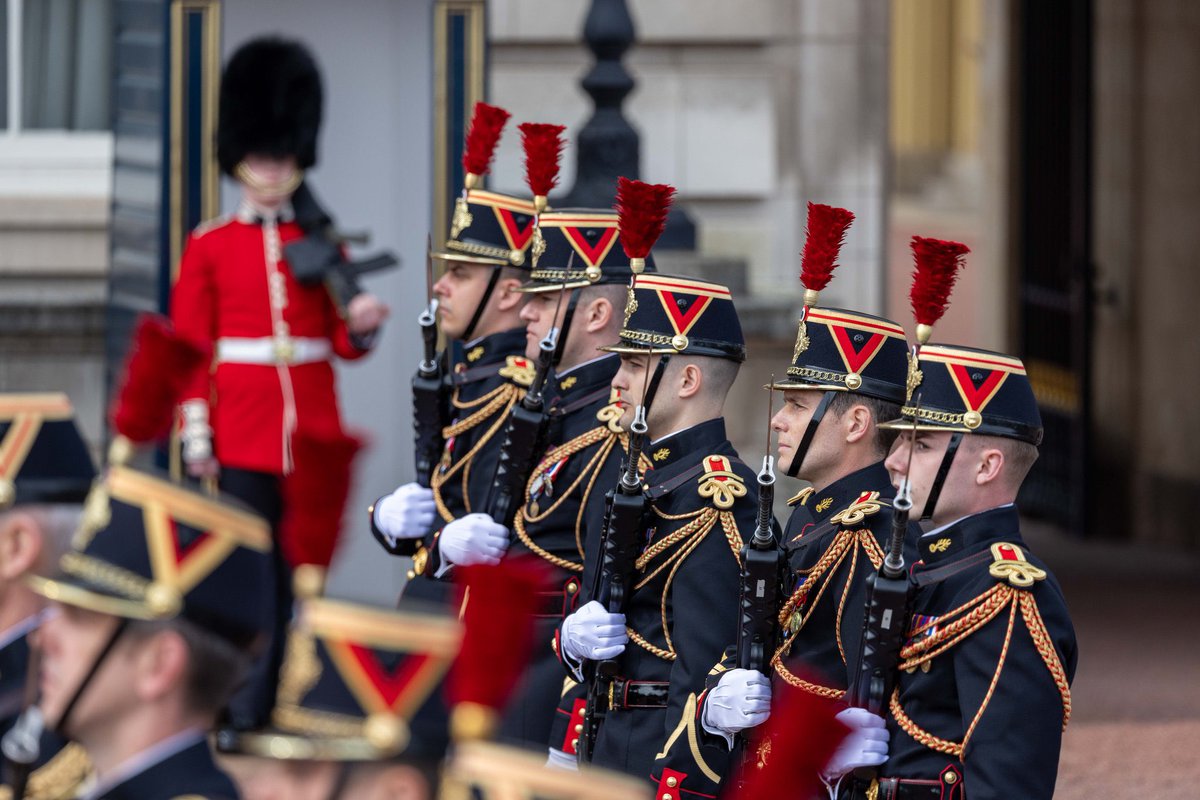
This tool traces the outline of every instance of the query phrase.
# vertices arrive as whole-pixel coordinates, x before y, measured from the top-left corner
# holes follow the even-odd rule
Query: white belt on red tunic
[[[327,338],[274,337],[248,338],[224,337],[217,340],[217,363],[271,365],[298,365],[326,361],[330,359],[332,352],[331,342]]]

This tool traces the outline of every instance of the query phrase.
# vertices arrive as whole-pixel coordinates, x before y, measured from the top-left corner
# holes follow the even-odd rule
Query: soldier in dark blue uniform
[[[632,422],[634,405],[653,392],[647,419],[651,441],[645,449],[652,467],[643,477],[648,510],[626,615],[608,614],[600,603],[591,601],[564,621],[556,644],[565,665],[580,680],[580,661],[619,656],[620,668],[593,752],[592,763],[655,781],[661,793],[691,790],[709,793],[725,771],[729,756],[723,747],[697,745],[697,705],[707,672],[736,633],[740,549],[755,525],[757,488],[754,472],[741,461],[726,436],[723,415],[725,397],[745,356],[745,344],[728,288],[717,284],[673,276],[638,274],[629,290],[620,344],[606,349],[622,354],[622,365],[612,385],[620,391],[624,426]],[[580,726],[579,707],[570,722]],[[600,545],[590,537],[585,550]],[[585,573],[585,588],[596,577]]]
[[[448,743],[445,708],[438,686],[459,649],[461,633],[455,618],[407,603],[398,611],[373,608],[342,601],[314,597],[300,600],[290,633],[271,725],[256,731],[221,730],[217,737],[217,750],[226,756],[247,800],[345,800],[362,797],[434,798],[437,793],[438,771]]]
[[[31,641],[44,617],[44,600],[25,585],[24,576],[51,568],[76,531],[83,501],[97,473],[75,422],[70,400],[63,394],[0,395],[0,547],[5,555],[0,570],[0,737],[8,734],[18,720],[24,707],[35,699],[29,673]],[[32,791],[67,796],[86,776],[90,768],[85,753],[76,745],[69,745],[49,731],[41,734],[29,781]],[[13,765],[8,765],[0,784],[11,786]]]
[[[958,346],[922,346],[910,372],[911,397],[898,420],[884,424],[902,432],[886,464],[896,480],[910,479],[914,506],[936,526],[919,539],[920,560],[911,571],[914,593],[911,628],[902,651],[898,683],[890,703],[890,753],[867,797],[941,799],[1051,798],[1054,792],[1062,734],[1071,714],[1070,686],[1077,660],[1075,636],[1062,591],[1044,563],[1030,552],[1020,535],[1016,495],[1037,455],[1043,425],[1022,361],[1002,354]]]
[[[608,210],[580,209],[550,211],[539,216],[539,237],[546,244],[523,291],[531,296],[520,314],[527,324],[527,358],[536,359],[539,342],[554,327],[560,330],[556,362],[547,393],[550,420],[546,447],[528,478],[521,511],[515,516],[509,554],[531,553],[551,565],[555,589],[543,595],[533,657],[503,719],[498,737],[542,748],[547,741],[564,686],[562,670],[550,645],[563,617],[577,607],[588,530],[602,525],[605,493],[615,484],[628,439],[618,422],[621,412],[610,387],[619,365],[618,355],[598,351],[600,347],[617,343],[628,285],[633,275],[619,240],[617,213]],[[645,269],[654,270],[652,259]]]
[[[785,682],[817,696],[841,699],[845,694],[863,630],[867,575],[879,568],[891,529],[890,504],[895,492],[883,463],[893,435],[877,425],[894,418],[904,397],[907,353],[903,329],[894,322],[854,311],[817,307],[818,290],[806,288],[804,314],[799,324],[793,357],[784,377],[769,388],[783,393],[784,405],[771,421],[779,439],[779,470],[812,484],[788,502],[793,509],[783,536],[792,590],[778,616],[783,638],[771,662],[775,674],[770,679],[754,670],[737,669],[732,646],[709,680],[710,690],[702,697],[703,729],[732,746],[735,734],[767,719],[773,690]],[[809,243],[827,238],[831,218],[838,214],[847,226],[853,215],[840,209],[810,205]],[[802,280],[814,273],[813,248],[805,247]],[[819,253],[832,265],[837,247]],[[920,530],[913,524],[911,534],[913,547]]]
[[[252,648],[262,645],[271,623],[266,593],[271,573],[271,533],[266,521],[250,512],[119,464],[111,466],[86,499],[81,526],[53,576],[30,576],[30,587],[50,601],[53,613],[40,627],[35,644],[41,652],[39,705],[48,726],[82,745],[97,772],[88,798],[167,800],[185,795],[212,798],[236,798],[235,787],[213,762],[206,736],[248,666]]]
[[[438,301],[438,323],[453,353],[447,378],[451,421],[442,431],[445,443],[443,455],[431,478],[431,490],[409,482],[370,507],[371,531],[388,552],[414,558],[405,597],[447,602],[453,592],[440,546],[443,535],[455,540],[450,553],[461,552],[461,544],[486,539],[469,524],[447,525],[482,509],[493,478],[509,410],[519,401],[533,376],[533,363],[524,357],[526,334],[519,315],[524,298],[517,290],[529,272],[528,249],[534,233],[535,209],[531,200],[477,188],[491,156],[492,140],[477,174],[470,171],[443,249],[431,256],[446,267],[433,289]],[[507,119],[507,112],[488,106],[476,108],[476,121],[491,114]],[[466,149],[476,153],[481,146],[472,142],[480,126],[473,122]]]

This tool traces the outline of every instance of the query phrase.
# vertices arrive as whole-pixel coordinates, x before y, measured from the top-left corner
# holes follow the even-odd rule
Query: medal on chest
[[[536,475],[530,486],[529,499],[527,508],[528,516],[534,517],[540,513],[540,501],[544,499],[548,500],[554,497],[554,481],[569,458],[565,457],[550,465]]]

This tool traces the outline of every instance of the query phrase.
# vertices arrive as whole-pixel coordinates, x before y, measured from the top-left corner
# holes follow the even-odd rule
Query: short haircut
[[[602,298],[608,300],[612,308],[612,316],[608,327],[615,333],[619,331],[622,325],[624,305],[626,301],[627,291],[627,286],[620,284],[598,284],[584,287],[580,290],[578,305],[586,307],[592,300]]]
[[[708,395],[713,399],[724,402],[737,377],[741,367],[740,363],[730,359],[706,356],[690,355],[673,355],[666,371],[672,374],[690,364],[694,364],[701,371]]]
[[[1003,453],[1005,466],[1004,471],[1005,479],[1014,492],[1019,490],[1039,455],[1038,447],[1030,443],[1006,437],[987,435],[973,434],[965,438],[972,441],[976,452],[991,448],[998,449]]]
[[[184,688],[185,703],[191,712],[203,714],[218,714],[241,684],[251,662],[250,656],[230,641],[183,618],[178,617],[170,620],[152,621],[134,620],[129,623],[128,634],[136,640],[142,641],[163,632],[173,631],[183,639],[189,652]]]
[[[528,279],[528,272],[519,268],[506,265],[500,267],[500,274],[497,280],[504,280],[511,279],[523,282]]]
[[[428,797],[438,797],[442,762],[433,758],[415,757],[402,753],[387,759],[368,762],[345,762],[350,772],[350,780],[347,788],[355,788],[355,784],[372,780],[378,774],[395,767],[408,767],[416,771],[425,784]]]
[[[878,424],[901,417],[899,404],[866,395],[852,392],[836,392],[828,407],[828,411],[840,418],[857,404],[868,408],[875,426],[875,436],[874,443],[877,454],[882,458],[888,454],[898,432],[880,428]]]

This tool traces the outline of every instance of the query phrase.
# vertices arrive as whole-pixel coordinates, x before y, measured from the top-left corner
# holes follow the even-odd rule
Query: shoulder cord
[[[461,408],[471,407],[485,401],[487,405],[460,422],[454,423],[443,429],[443,438],[449,439],[475,427],[488,417],[495,415],[495,420],[469,451],[444,471],[435,469],[430,481],[437,509],[444,521],[449,522],[456,518],[442,499],[441,487],[461,470],[462,474],[463,501],[466,511],[470,514],[470,501],[468,487],[471,461],[481,448],[491,439],[504,423],[513,405],[520,400],[524,390],[514,384],[506,383],[466,407],[458,403],[456,390],[454,404]]]
[[[917,742],[933,750],[960,758],[992,697],[1007,658],[1018,608],[1036,649],[1047,667],[1060,693],[1063,707],[1063,730],[1068,726],[1071,712],[1070,686],[1031,592],[1005,584],[996,584],[992,588],[948,613],[915,628],[909,637],[919,637],[902,648],[900,669],[912,670],[954,646],[997,617],[1005,608],[1009,608],[1009,618],[996,669],[984,698],[960,743],[937,737],[922,728],[906,715],[899,701],[899,689],[894,690],[889,706],[896,723]]]

